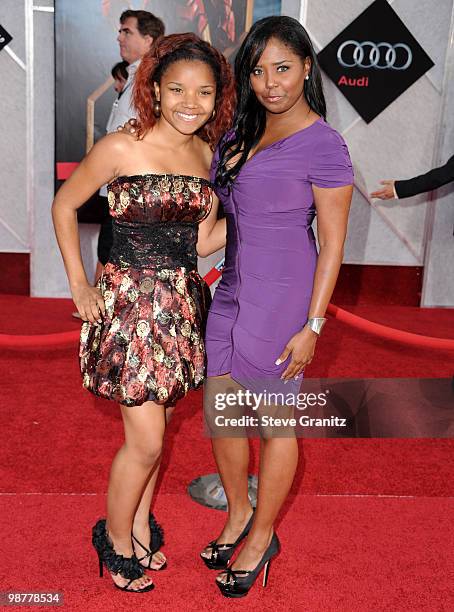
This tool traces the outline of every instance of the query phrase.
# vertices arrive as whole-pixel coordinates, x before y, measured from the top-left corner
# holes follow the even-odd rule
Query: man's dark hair
[[[143,36],[149,35],[155,40],[160,36],[164,35],[165,31],[165,27],[163,21],[150,12],[142,10],[125,10],[120,17],[120,23],[123,24],[129,18],[137,18],[137,26],[139,33]]]
[[[112,69],[111,72],[113,78],[121,77],[126,80],[127,80],[129,75],[128,74],[127,68],[129,64],[125,61],[122,61],[115,64]]]

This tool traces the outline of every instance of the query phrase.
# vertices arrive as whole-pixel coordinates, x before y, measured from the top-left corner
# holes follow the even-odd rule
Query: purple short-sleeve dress
[[[353,170],[347,146],[341,135],[322,118],[308,127],[278,141],[259,151],[243,165],[230,190],[216,189],[225,211],[227,222],[227,240],[225,266],[209,312],[206,335],[207,376],[216,376],[229,373],[232,378],[247,388],[263,391],[263,380],[273,381],[278,384],[281,374],[290,362],[290,357],[277,367],[275,362],[291,337],[302,328],[307,321],[317,259],[316,241],[311,225],[316,213],[311,185],[326,188],[353,184]],[[211,178],[213,183],[218,156],[215,155]],[[283,388],[287,394],[292,384]],[[298,389],[301,381],[296,381]]]

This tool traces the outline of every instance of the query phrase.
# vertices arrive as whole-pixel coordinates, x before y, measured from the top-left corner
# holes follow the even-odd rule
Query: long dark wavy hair
[[[308,80],[304,81],[304,96],[311,109],[326,119],[326,105],[324,96],[320,69],[312,43],[305,29],[296,19],[286,16],[272,16],[261,19],[254,24],[240,48],[235,59],[235,73],[237,93],[237,105],[234,117],[231,137],[224,139],[221,145],[219,162],[216,175],[216,183],[223,187],[230,185],[247,159],[252,148],[258,143],[264,132],[266,123],[266,111],[256,98],[250,82],[251,73],[256,66],[269,40],[274,37],[288,47],[304,61],[308,56],[312,62]],[[229,161],[239,154],[238,160],[229,168]]]

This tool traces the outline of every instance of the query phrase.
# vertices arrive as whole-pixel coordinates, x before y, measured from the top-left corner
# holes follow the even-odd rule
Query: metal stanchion
[[[224,490],[218,473],[214,473],[201,476],[191,481],[188,487],[188,492],[193,500],[202,505],[214,509],[227,511],[227,502]],[[248,475],[248,495],[252,506],[255,508],[257,499],[257,477],[254,475]]]

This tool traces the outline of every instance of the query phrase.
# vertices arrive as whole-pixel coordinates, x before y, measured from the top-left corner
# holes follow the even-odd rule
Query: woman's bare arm
[[[219,206],[219,200],[213,193],[213,202],[211,210],[209,214],[199,225],[197,248],[198,255],[202,257],[206,257],[224,247],[226,243],[226,219],[217,219],[217,215]]]
[[[113,134],[105,137],[96,144],[58,191],[52,205],[52,214],[55,231],[67,274],[74,302],[83,320],[94,322],[100,320],[99,310],[104,315],[104,304],[100,292],[88,282],[81,256],[77,217],[76,211],[103,185],[112,180],[118,173],[118,169],[121,157],[124,153],[125,146],[124,141],[126,137],[119,134]]]
[[[316,268],[312,296],[309,311],[309,318],[324,316],[336,283],[343,258],[344,246],[347,231],[348,217],[353,189],[352,185],[332,188],[320,188],[313,185],[314,200],[317,212],[317,231],[319,247],[319,255]]]
[[[336,283],[343,257],[343,252],[347,229],[348,217],[351,201],[353,186],[349,185],[335,188],[320,188],[313,185],[314,200],[317,212],[317,230],[319,246],[319,251],[308,318],[319,317],[324,317],[325,313]],[[305,325],[302,330],[292,337],[279,357],[276,363],[284,362],[291,353],[291,361],[281,376],[283,380],[288,380],[299,375],[302,371],[312,360],[318,334]]]

